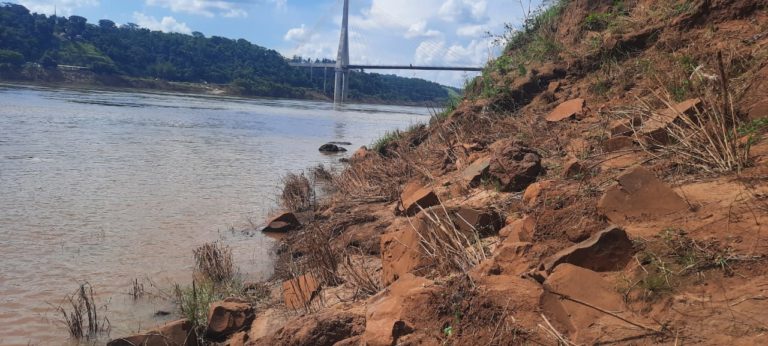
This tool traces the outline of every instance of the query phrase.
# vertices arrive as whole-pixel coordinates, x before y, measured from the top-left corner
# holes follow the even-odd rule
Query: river
[[[0,84],[0,345],[62,345],[68,336],[53,307],[86,280],[94,287],[99,304],[105,304],[112,327],[111,337],[124,336],[174,317],[154,317],[156,310],[174,311],[172,304],[161,296],[175,283],[191,283],[194,248],[209,241],[220,241],[232,247],[238,267],[248,280],[261,280],[271,275],[273,240],[256,232],[243,232],[275,210],[280,176],[320,164],[336,166],[341,155],[325,156],[316,149],[327,141],[351,141],[350,153],[388,131],[428,120],[425,109],[399,106],[347,105],[336,111],[330,103],[287,100],[253,99],[177,94],[58,89]],[[136,302],[128,293],[137,278],[151,295]]]

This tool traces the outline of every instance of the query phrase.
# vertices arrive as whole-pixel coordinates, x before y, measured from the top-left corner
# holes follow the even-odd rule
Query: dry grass
[[[723,173],[741,170],[749,164],[748,152],[749,148],[738,144],[739,129],[742,125],[732,102],[733,98],[722,62],[720,62],[719,76],[704,74],[699,66],[694,72],[694,77],[698,75],[694,95],[702,102],[686,114],[674,107],[676,100],[667,90],[662,93],[653,92],[650,100],[639,99],[639,106],[631,109],[617,112],[618,117],[625,119],[642,119],[644,124],[650,121],[669,123],[663,130],[666,138],[660,141],[648,138],[642,129],[634,129],[635,136],[646,151],[652,154],[660,153],[671,158],[678,165],[710,173]],[[670,122],[670,115],[676,120]],[[656,107],[659,103],[663,107]]]
[[[64,305],[57,306],[55,309],[61,314],[63,321],[71,337],[79,340],[84,338],[89,339],[103,333],[108,334],[111,328],[110,322],[106,316],[99,317],[98,310],[106,310],[106,305],[98,307],[94,299],[93,289],[91,285],[87,282],[80,285],[78,289],[66,298]]]
[[[472,227],[472,231],[464,232],[457,227],[458,222],[466,222],[466,220],[454,220],[460,216],[452,217],[442,203],[440,206],[421,210],[424,217],[424,227],[416,227],[412,222],[411,225],[419,236],[421,248],[424,255],[431,259],[438,269],[445,274],[455,271],[466,272],[487,258],[486,251],[481,242],[479,232]]]
[[[342,268],[346,275],[347,283],[356,290],[355,296],[363,298],[374,295],[381,291],[382,287],[379,278],[381,276],[376,273],[376,269],[381,267],[372,268],[370,263],[366,263],[365,258],[362,254],[355,256],[348,254],[346,254],[343,261],[341,263]]]
[[[416,174],[413,168],[400,154],[394,157],[385,157],[377,155],[373,155],[363,160],[356,161],[333,179],[333,185],[340,194],[350,200],[367,201],[392,201],[397,200],[399,187]]]
[[[304,257],[303,271],[312,273],[323,283],[334,287],[343,281],[339,275],[340,257],[332,247],[331,242],[333,238],[331,230],[315,224],[302,237],[303,246],[310,250]]]
[[[133,299],[133,300],[137,300],[143,297],[146,293],[143,283],[139,282],[139,279],[135,279],[132,281],[132,285],[128,293]]]
[[[216,242],[205,244],[194,250],[194,256],[196,264],[196,272],[201,275],[210,280],[217,283],[229,281],[235,276],[235,269],[231,249],[227,246]]]
[[[282,178],[283,186],[280,197],[280,200],[283,207],[292,212],[299,212],[312,210],[316,204],[316,197],[314,185],[303,173],[297,174],[291,173]]]

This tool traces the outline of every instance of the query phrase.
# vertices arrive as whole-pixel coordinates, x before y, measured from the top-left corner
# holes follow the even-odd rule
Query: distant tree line
[[[43,68],[53,69],[60,65],[84,66],[98,74],[112,74],[143,78],[156,78],[170,81],[226,84],[247,95],[281,97],[303,97],[307,92],[322,93],[329,97],[333,94],[333,70],[295,68],[288,65],[287,59],[277,52],[251,43],[243,39],[235,40],[216,36],[208,37],[197,31],[190,35],[147,30],[131,23],[118,26],[112,20],[102,19],[96,24],[87,23],[86,18],[78,16],[61,17],[32,13],[22,5],[0,2],[0,71],[20,68],[26,63],[37,63]],[[394,102],[441,102],[448,98],[448,90],[439,84],[419,79],[367,73],[353,73],[350,82],[350,97],[354,99],[378,99]],[[305,61],[300,57],[293,57],[292,61]],[[333,62],[326,59],[316,62]]]

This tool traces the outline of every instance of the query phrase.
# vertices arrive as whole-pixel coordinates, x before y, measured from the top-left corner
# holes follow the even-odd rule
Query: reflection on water
[[[114,336],[127,334],[163,321],[152,317],[155,311],[173,309],[164,299],[146,299],[136,303],[127,294],[133,278],[143,279],[149,291],[167,290],[173,282],[190,282],[193,247],[218,239],[232,246],[241,270],[253,281],[271,274],[270,253],[274,240],[256,234],[239,232],[252,222],[259,223],[274,205],[279,175],[321,163],[334,165],[340,157],[320,155],[316,149],[327,141],[352,141],[352,149],[367,144],[386,131],[425,121],[425,110],[407,107],[351,105],[335,111],[329,103],[277,100],[256,100],[176,94],[138,93],[47,89],[0,85],[0,345],[61,344],[64,332],[50,306],[87,279],[96,289],[100,300],[108,302]],[[150,289],[147,277],[159,287]]]

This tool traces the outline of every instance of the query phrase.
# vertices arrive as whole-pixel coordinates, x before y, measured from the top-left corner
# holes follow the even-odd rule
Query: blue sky
[[[52,0],[15,0],[9,1],[24,5],[34,12],[53,14],[55,8],[59,15],[82,15],[94,24],[100,19],[110,19],[119,24],[131,22],[150,29],[188,33],[199,31],[208,36],[216,35],[232,38],[244,38],[256,44],[279,51],[286,56],[299,55],[315,58],[334,58],[337,47],[341,14],[341,0]],[[519,23],[523,10],[528,8],[530,1],[506,0],[350,0],[350,53],[353,64],[418,64],[445,66],[481,66],[497,53],[486,36],[486,32],[501,33],[505,23]],[[383,71],[409,77],[418,77],[460,87],[464,80],[474,75],[462,72],[403,71]],[[534,7],[541,0],[532,0]]]

